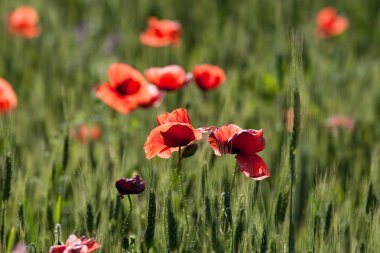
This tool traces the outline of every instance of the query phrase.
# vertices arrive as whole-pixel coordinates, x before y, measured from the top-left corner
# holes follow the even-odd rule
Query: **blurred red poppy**
[[[38,24],[39,19],[38,14],[34,8],[30,6],[23,5],[17,8],[8,15],[7,21],[8,31],[14,35],[23,37],[31,39],[36,37],[42,32]]]
[[[67,240],[65,245],[56,245],[51,247],[48,253],[90,253],[101,247],[96,241],[94,238],[88,239],[85,238],[87,237],[83,237],[79,238],[74,235],[70,235],[68,239]]]
[[[183,108],[179,108],[170,113],[167,113],[159,115],[157,117],[158,126],[151,131],[144,146],[144,149],[146,154],[146,158],[150,159],[157,155],[162,158],[169,158],[173,151],[177,151],[180,147],[184,147],[188,145],[194,141],[202,138],[202,130],[194,129],[190,123],[190,120],[187,111]]]
[[[145,104],[150,102],[152,98],[148,88],[148,84],[142,74],[128,64],[118,63],[112,63],[108,70],[109,83],[104,83],[96,88],[96,95],[105,103],[112,108],[121,113],[126,114],[137,108],[141,104]]]
[[[145,189],[145,182],[137,175],[136,175],[131,178],[127,179],[126,178],[122,178],[116,181],[115,186],[121,196],[129,194],[138,194],[144,191]]]
[[[145,102],[140,102],[140,106],[144,108],[156,107],[160,105],[163,100],[165,96],[165,94],[161,91],[154,85],[153,84],[149,84],[148,87],[148,93],[151,99]]]
[[[160,67],[153,67],[146,70],[144,74],[148,81],[152,83],[158,87],[159,89],[164,90],[170,91],[175,90],[182,88],[185,83],[186,79],[186,73],[182,67],[178,65],[168,65],[170,66]]]
[[[199,87],[203,90],[210,90],[216,88],[220,85],[226,80],[226,76],[224,70],[217,66],[207,64],[203,64],[201,65],[197,65],[194,67],[192,72],[194,80]]]
[[[17,97],[13,89],[9,83],[5,80],[1,78],[0,79],[0,114],[8,112],[16,108],[17,104]]]
[[[181,32],[181,24],[176,21],[169,20],[163,19],[165,20],[159,20],[155,17],[150,17],[148,20],[148,24],[149,26],[147,30],[140,34],[140,42],[148,46],[155,47],[161,47],[171,45],[178,45],[182,39],[180,38]]]
[[[339,128],[343,128],[349,131],[351,131],[353,130],[355,126],[355,122],[354,121],[350,116],[342,115],[334,115],[326,120],[325,122],[325,126],[327,129],[334,130]]]
[[[213,130],[209,136],[209,142],[214,151],[215,155],[230,154],[236,154],[235,158],[236,158],[238,165],[243,174],[255,180],[261,180],[270,176],[267,166],[261,157],[256,154],[265,148],[265,140],[263,137],[263,130],[254,130],[252,129],[244,130],[237,126],[232,124],[229,124]]]
[[[325,7],[318,12],[316,16],[316,22],[317,26],[316,35],[321,39],[329,38],[330,37],[337,36],[341,34],[348,28],[349,24],[349,22],[347,18],[342,16],[338,16],[335,9],[331,7]]]
[[[88,141],[96,141],[100,139],[102,134],[102,131],[100,127],[96,125],[89,125],[83,124],[78,127],[74,128],[71,129],[71,137],[75,139],[76,139],[82,143],[84,143]]]

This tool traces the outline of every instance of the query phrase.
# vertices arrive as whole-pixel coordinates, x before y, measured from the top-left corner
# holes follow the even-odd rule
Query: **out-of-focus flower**
[[[143,75],[128,64],[118,63],[112,63],[108,70],[109,83],[104,83],[96,88],[96,94],[99,99],[112,108],[121,113],[126,114],[134,110],[141,104],[145,104],[150,102],[152,98],[151,94],[149,91],[148,84]]]
[[[91,125],[83,124],[78,127],[74,128],[71,129],[71,137],[78,140],[82,143],[84,143],[88,141],[96,141],[100,139],[102,135],[102,131],[100,127],[96,125]]]
[[[12,34],[17,36],[24,37],[30,39],[37,37],[41,32],[38,22],[39,18],[37,11],[31,6],[24,5],[17,8],[10,13],[9,14],[7,20],[8,31]]]
[[[94,238],[88,239],[85,238],[87,237],[83,237],[79,238],[74,235],[70,235],[68,239],[67,240],[65,245],[56,245],[51,247],[49,251],[49,253],[90,253],[101,247],[101,245],[97,243],[95,239]]]
[[[256,180],[261,180],[270,176],[270,173],[263,159],[256,154],[265,148],[265,140],[263,137],[263,130],[254,130],[252,129],[244,130],[237,126],[232,124],[229,124],[213,130],[209,136],[209,142],[214,151],[214,155],[220,156],[223,154],[236,154],[235,157],[242,173],[246,176]]]
[[[19,242],[16,246],[10,253],[27,253],[27,249],[26,245],[20,243]]]
[[[17,104],[17,97],[13,89],[9,83],[5,80],[1,78],[0,79],[0,114],[8,112],[16,108]]]
[[[192,75],[193,73],[193,78],[197,85],[203,90],[209,90],[217,88],[220,85],[226,80],[226,76],[224,70],[217,66],[207,64],[203,64],[201,65],[197,65],[193,68]]]
[[[347,18],[342,16],[338,16],[335,9],[331,7],[325,7],[318,12],[315,19],[317,27],[316,30],[316,34],[318,38],[323,39],[340,35],[341,34],[348,28],[349,24],[349,22]]]
[[[137,175],[136,175],[131,178],[127,179],[126,178],[122,178],[116,181],[115,186],[117,189],[120,195],[134,194],[138,194],[144,191],[145,189],[145,182]]]
[[[148,81],[152,83],[158,87],[159,89],[164,90],[170,91],[180,89],[185,84],[186,78],[186,73],[182,67],[178,65],[168,65],[170,66],[160,67],[153,67],[146,70],[144,74]]]
[[[161,47],[171,45],[178,45],[181,40],[180,34],[181,36],[181,25],[179,22],[170,20],[159,20],[155,17],[150,17],[148,20],[148,26],[147,30],[140,34],[140,42],[145,45],[153,47]]]
[[[353,130],[355,126],[355,122],[354,121],[350,116],[342,115],[334,115],[326,120],[325,122],[325,126],[327,129],[334,130],[339,128],[343,128],[349,131],[351,131]]]
[[[153,84],[149,84],[148,87],[148,92],[150,96],[150,100],[144,103],[142,101],[140,104],[141,107],[145,108],[156,107],[160,105],[165,96],[165,94],[161,91],[154,85]]]
[[[180,147],[184,147],[188,145],[194,141],[202,138],[202,130],[194,129],[190,123],[190,120],[187,111],[183,108],[179,108],[170,113],[167,113],[159,115],[157,117],[158,126],[152,130],[148,137],[145,143],[144,148],[146,154],[146,158],[150,159],[157,155],[162,158],[169,158],[173,151],[177,151]]]
[[[122,38],[121,34],[118,32],[117,32],[108,37],[105,42],[103,46],[103,51],[108,54],[112,54],[120,43],[120,42]]]

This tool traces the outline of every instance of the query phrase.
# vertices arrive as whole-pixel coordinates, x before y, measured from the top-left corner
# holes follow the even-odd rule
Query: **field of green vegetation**
[[[0,115],[0,252],[9,253],[19,243],[27,244],[28,252],[48,252],[50,247],[66,240],[71,235],[94,237],[101,246],[99,252],[380,252],[380,129],[378,119],[380,115],[380,2],[376,0],[359,1],[253,0],[150,1],[146,0],[73,0],[59,1],[37,0],[0,0],[0,76],[10,83],[17,95],[18,105],[13,111]],[[271,176],[261,181],[252,180],[238,171],[234,178],[235,160],[233,155],[214,156],[206,133],[198,143],[199,148],[194,155],[182,160],[181,176],[178,172],[178,151],[168,159],[157,158],[145,159],[144,144],[151,130],[157,126],[156,115],[186,107],[194,128],[235,124],[244,129],[263,129],[267,147],[259,154],[268,166]],[[180,90],[167,93],[159,107],[140,108],[128,114],[118,113],[95,96],[95,86],[108,81],[107,68],[114,62],[128,63],[141,72],[150,67],[177,64],[190,72],[194,65],[206,63],[217,65],[225,70],[227,80],[216,89],[204,92],[192,83]],[[180,45],[155,48],[140,44],[139,35],[146,29],[149,16],[179,21],[182,26],[182,41]],[[6,15],[22,4],[32,5],[38,11],[41,34],[32,40],[14,36],[7,31]],[[339,36],[323,39],[316,37],[315,15],[329,4],[349,20],[349,28]],[[137,173],[146,183],[145,192],[130,196],[133,206],[131,213],[128,198],[120,199],[115,183],[121,177],[130,178]],[[70,130],[83,124],[99,125],[103,135],[98,141],[81,143],[71,136]],[[328,119],[336,115],[343,115],[354,120],[353,128],[341,126],[326,127]],[[287,129],[286,116],[289,108],[294,108],[294,129]],[[181,180],[183,176],[185,204],[181,196]]]

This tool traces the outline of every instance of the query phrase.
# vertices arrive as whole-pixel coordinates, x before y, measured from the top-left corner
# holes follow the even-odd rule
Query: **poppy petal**
[[[110,82],[110,86],[112,87],[116,87],[122,83],[128,81],[132,80],[142,85],[147,83],[143,75],[138,71],[131,66],[127,64],[121,63],[115,63],[111,64],[108,70],[108,77]]]
[[[344,17],[338,16],[334,21],[334,22],[331,28],[331,35],[339,35],[345,31],[348,28],[349,24],[348,19]]]
[[[177,124],[172,126],[165,131],[161,131],[162,137],[163,135],[164,144],[169,147],[183,147],[189,144],[193,141],[202,137],[202,133],[196,137],[196,130],[191,127],[192,126],[187,124],[181,125],[182,124]]]
[[[17,97],[11,85],[5,80],[1,78],[0,79],[0,113],[4,113],[12,110],[17,107]]]
[[[182,87],[184,84],[186,80],[186,74],[184,70],[181,66],[177,65],[168,65],[170,66],[160,67],[153,67],[146,70],[144,74],[148,80],[149,81],[155,85],[160,89],[165,90],[176,90]]]
[[[138,102],[134,96],[122,96],[117,93],[116,90],[111,87],[106,83],[103,83],[103,84],[97,87],[96,90],[96,96],[100,99],[106,104],[117,111],[121,113],[126,114],[130,112],[138,107]]]
[[[211,146],[214,151],[214,155],[221,156],[221,154],[230,153],[231,149],[227,144],[229,139],[238,132],[242,129],[238,126],[233,124],[229,124],[227,125],[226,125],[216,129],[210,133],[209,138],[208,140]]]
[[[194,80],[199,87],[200,88],[204,90],[210,90],[216,88],[220,85],[226,80],[226,76],[224,70],[217,66],[206,64],[201,64],[203,65],[198,65],[194,67],[192,72]]]
[[[190,119],[188,115],[187,110],[183,108],[178,108],[173,111],[169,113],[169,112],[159,115],[155,118],[157,118],[158,125],[161,125],[165,123],[175,122],[180,123],[186,123],[190,124]]]
[[[265,140],[263,137],[263,130],[255,130],[251,129],[249,130],[244,130],[240,131],[230,138],[228,142],[229,144],[232,148],[232,153],[244,154],[249,155],[254,154],[261,151],[265,148]]]
[[[264,161],[260,156],[253,154],[255,155],[248,156],[239,154],[235,156],[241,172],[246,176],[251,178],[255,180],[262,180],[270,176],[270,173],[267,166]]]

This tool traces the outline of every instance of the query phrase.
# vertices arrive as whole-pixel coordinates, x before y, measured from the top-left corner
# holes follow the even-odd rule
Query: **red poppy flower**
[[[340,35],[341,34],[348,28],[349,24],[349,22],[347,18],[342,16],[338,16],[335,9],[331,7],[325,7],[317,13],[316,18],[316,22],[317,26],[316,35],[321,39],[327,38]]]
[[[334,130],[340,128],[340,127],[345,129],[349,131],[351,131],[354,129],[355,123],[353,119],[349,116],[343,115],[334,115],[326,120],[325,125],[326,128],[332,130]]]
[[[211,132],[209,138],[209,142],[214,151],[215,155],[230,154],[234,154],[240,169],[244,175],[245,175],[256,180],[261,180],[270,176],[267,166],[261,157],[256,154],[265,148],[265,141],[263,137],[263,130],[255,130],[251,129],[247,130],[243,130],[239,127],[233,124],[229,124],[216,129]]]
[[[178,65],[169,65],[171,66],[159,67],[153,67],[146,70],[144,74],[148,81],[152,83],[162,90],[166,90],[168,91],[180,89],[185,83],[186,79],[186,73],[182,67]]]
[[[96,88],[96,95],[105,103],[112,108],[121,113],[126,114],[137,108],[141,104],[145,104],[150,102],[152,97],[149,91],[148,84],[142,74],[128,64],[118,63],[112,63],[108,70],[109,83],[104,83]]]
[[[71,137],[78,140],[82,143],[84,143],[87,141],[96,141],[100,139],[102,134],[102,131],[100,127],[96,125],[89,125],[83,124],[76,128],[71,129]]]
[[[199,87],[204,90],[210,90],[216,88],[220,85],[225,81],[226,77],[224,70],[217,66],[206,64],[202,64],[204,65],[198,65],[194,67],[192,72],[194,80]]]
[[[122,178],[116,181],[115,186],[117,189],[120,195],[134,194],[138,194],[144,191],[145,189],[145,182],[137,175],[136,175],[129,179]]]
[[[181,24],[175,21],[169,20],[159,20],[155,17],[150,17],[148,20],[148,24],[149,26],[147,30],[140,34],[140,42],[148,46],[155,47],[161,47],[171,45],[178,45],[181,40],[180,36],[181,32]]]
[[[0,79],[0,114],[8,112],[16,108],[17,104],[17,98],[15,93],[13,89],[9,83],[5,80],[1,78]]]
[[[146,154],[146,158],[150,159],[157,155],[162,158],[170,158],[172,151],[177,151],[179,147],[183,147],[188,145],[194,141],[202,138],[202,130],[194,129],[190,123],[190,120],[187,111],[183,108],[179,108],[170,113],[166,113],[158,116],[157,117],[158,126],[151,131],[144,146],[144,149]]]
[[[101,247],[96,241],[94,238],[88,239],[84,237],[79,238],[74,235],[70,235],[68,239],[67,240],[65,245],[56,245],[51,247],[48,253],[90,253]]]
[[[40,34],[41,30],[38,25],[39,18],[36,10],[32,7],[24,5],[17,8],[8,15],[7,22],[9,32],[15,35],[27,38],[35,38]]]
[[[149,84],[148,87],[148,93],[151,99],[146,102],[142,102],[141,101],[140,106],[144,108],[149,108],[153,106],[156,107],[160,105],[165,96],[165,94],[161,91],[154,85],[153,84]]]

